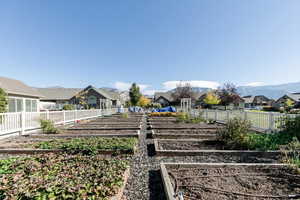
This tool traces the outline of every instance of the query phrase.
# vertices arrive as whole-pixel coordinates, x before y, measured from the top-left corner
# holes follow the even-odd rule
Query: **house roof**
[[[298,102],[299,100],[300,102],[300,93],[288,93],[287,96],[291,98],[293,100]]]
[[[251,95],[249,96],[245,96],[241,98],[244,100],[244,103],[253,103],[255,98],[256,97]]]
[[[174,99],[172,95],[172,92],[168,91],[169,92],[158,92],[154,94],[154,99],[156,100],[160,97],[162,97],[166,99],[170,102],[174,101]],[[208,92],[195,92],[195,99],[198,99],[207,93]]]
[[[40,99],[45,100],[68,100],[72,98],[74,96],[83,89],[79,88],[37,88],[37,89],[44,97]]]
[[[13,79],[4,77],[0,77],[0,88],[2,88],[6,93],[11,94],[23,96],[36,97],[41,98],[39,97],[43,97],[44,96],[40,93],[34,88],[33,88],[18,80]]]
[[[44,99],[43,97],[42,100],[69,100],[83,90],[92,89],[99,93],[106,98],[109,99],[115,100],[120,98],[119,95],[119,94],[120,93],[111,91],[101,88],[96,88],[92,86],[89,86],[83,89],[81,88],[37,88],[37,89],[40,93],[44,95]]]
[[[161,97],[162,97],[169,101],[170,102],[171,102],[175,99],[172,97],[172,93],[170,92],[158,92],[154,94],[154,99],[156,100]]]

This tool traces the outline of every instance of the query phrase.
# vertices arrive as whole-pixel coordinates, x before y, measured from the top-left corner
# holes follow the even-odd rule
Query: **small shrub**
[[[0,89],[0,113],[3,113],[7,111],[8,100],[6,92],[1,88]]]
[[[181,122],[185,122],[189,120],[190,118],[188,114],[184,112],[181,112],[180,114],[179,112],[176,118],[176,122],[180,123]]]
[[[288,144],[286,145],[281,147],[281,152],[282,152],[284,156],[284,160],[283,161],[289,164],[298,168],[300,168],[300,143],[298,139],[294,137],[292,141]]]
[[[197,117],[191,117],[188,113],[182,112],[178,114],[177,117],[176,122],[181,123],[194,123],[194,124],[206,121],[202,118],[202,116],[201,115]]]
[[[296,137],[297,137],[298,140],[300,140],[300,116],[292,117],[291,117],[288,116],[283,118],[279,121],[281,121],[281,125],[280,127],[282,132],[289,135],[291,138]]]
[[[75,109],[74,105],[70,104],[66,104],[63,106],[63,110],[74,110]]]
[[[249,132],[251,127],[251,123],[250,121],[239,118],[233,118],[235,119],[230,119],[227,123],[225,127],[221,129],[217,132],[219,140],[223,141],[227,147],[232,148],[242,148],[246,146],[247,146],[247,135]]]
[[[121,116],[121,118],[127,119],[129,117],[128,114],[129,113],[122,113]]]
[[[40,120],[40,124],[43,132],[45,134],[55,134],[59,133],[59,129],[58,129],[54,127],[54,123],[50,120]]]

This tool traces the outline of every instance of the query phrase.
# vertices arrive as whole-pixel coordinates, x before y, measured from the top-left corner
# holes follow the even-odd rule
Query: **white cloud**
[[[217,82],[211,81],[193,80],[191,81],[169,81],[165,82],[162,84],[164,89],[166,90],[170,90],[176,88],[179,83],[183,83],[184,84],[189,83],[192,87],[196,87],[209,88],[216,89],[221,85]]]
[[[115,82],[114,85],[115,88],[122,91],[127,90],[129,90],[130,86],[131,88],[132,83],[122,82]],[[142,84],[137,84],[140,88],[141,91],[143,91],[151,86],[148,85]]]
[[[264,82],[250,82],[252,83],[248,83],[243,86],[248,86],[253,87],[266,85],[265,84]]]

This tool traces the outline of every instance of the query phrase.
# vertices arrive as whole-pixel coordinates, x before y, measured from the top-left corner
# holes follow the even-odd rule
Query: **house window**
[[[14,99],[16,100],[16,104],[17,112],[22,112],[23,110],[23,100],[21,99]]]
[[[97,104],[97,97],[93,96],[89,96],[88,99],[88,103],[89,105],[93,105]]]
[[[31,112],[31,100],[27,99],[25,101],[26,108],[26,112]]]
[[[31,100],[31,111],[33,112],[37,112],[37,100]]]
[[[14,98],[9,98],[8,101],[8,112],[16,112],[16,102]]]

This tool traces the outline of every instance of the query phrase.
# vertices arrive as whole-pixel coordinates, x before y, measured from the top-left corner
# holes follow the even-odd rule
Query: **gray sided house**
[[[163,107],[173,105],[174,101],[173,96],[172,98],[172,93],[170,92],[158,92],[154,94],[154,102],[156,103],[160,103]]]
[[[79,105],[80,103],[80,99],[85,99],[85,101],[89,108],[95,108],[99,109],[100,108],[117,107],[121,105],[121,102],[117,93],[100,88],[96,88],[92,86],[88,86],[75,95],[70,99],[70,103],[72,104]]]
[[[273,100],[266,97],[267,96],[262,95],[252,96],[253,95],[250,95],[242,97],[244,99],[245,107],[246,108],[254,108],[260,106],[258,107],[267,106],[271,106],[273,102]]]
[[[277,100],[276,101],[274,105],[276,107],[283,107],[288,99],[294,102],[295,105],[299,106],[300,104],[300,93],[289,93],[281,97]]]
[[[98,109],[100,108],[115,107],[121,106],[122,102],[120,95],[118,92],[111,91],[107,89],[98,88],[91,86],[89,86],[83,89],[79,88],[38,88],[38,92],[39,91],[46,97],[41,99],[41,103],[45,106],[43,109],[54,110],[61,110],[65,104],[71,104],[75,105],[77,109],[83,109],[84,107],[83,105],[80,105],[80,102],[84,102],[84,104],[88,106],[85,107]]]
[[[41,107],[41,110],[61,110],[65,104],[70,104],[70,99],[75,95],[83,89],[77,88],[64,88],[58,87],[56,88],[37,88],[37,90],[45,97],[41,98],[41,104],[40,102]]]
[[[163,106],[178,105],[180,105],[180,102],[175,102],[174,97],[173,99],[172,92],[170,91],[168,92],[158,92],[154,94],[154,101],[155,103],[159,103]],[[198,103],[200,98],[207,93],[205,92],[196,92],[195,94],[195,98],[196,100],[192,102],[193,107],[194,106]]]
[[[8,97],[8,112],[23,112],[21,111],[30,112],[38,112],[39,110],[40,98],[44,97],[36,90],[36,89],[29,86],[18,80],[8,78],[4,77],[0,77],[0,88],[1,88],[7,93]]]

